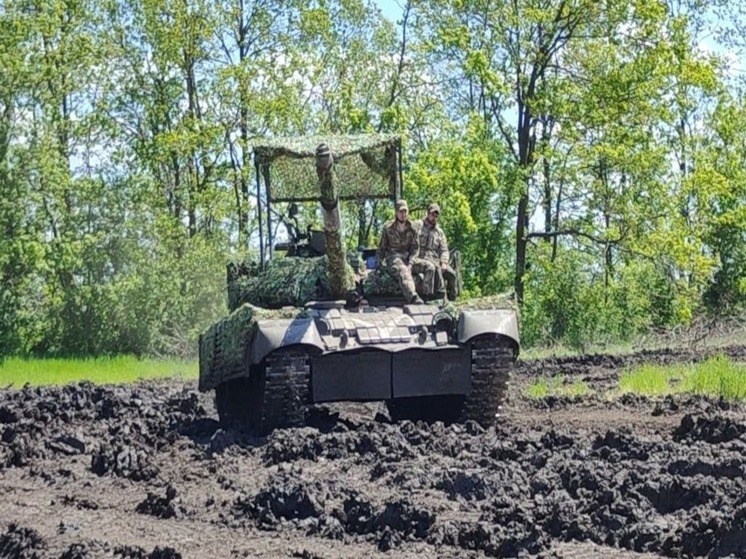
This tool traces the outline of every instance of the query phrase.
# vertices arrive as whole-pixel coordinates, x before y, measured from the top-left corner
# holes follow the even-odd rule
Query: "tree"
[[[455,0],[432,3],[423,9],[429,22],[425,29],[433,29],[430,38],[435,66],[447,70],[448,88],[457,118],[469,113],[479,114],[495,137],[501,138],[512,155],[518,192],[515,222],[515,264],[514,287],[519,300],[523,299],[528,244],[531,238],[584,237],[608,246],[609,236],[604,238],[575,227],[564,229],[558,227],[561,198],[564,181],[559,172],[576,142],[588,139],[564,137],[563,144],[551,143],[561,129],[556,123],[572,124],[571,114],[578,119],[576,129],[589,125],[598,129],[600,112],[610,106],[621,116],[629,116],[635,109],[623,95],[638,87],[662,99],[665,90],[655,90],[642,69],[655,70],[654,75],[674,73],[668,58],[670,48],[682,48],[681,42],[672,46],[667,37],[667,12],[663,4],[613,2],[601,3],[583,0],[559,0],[548,2],[486,2],[478,0],[464,2]],[[594,67],[606,66],[605,75],[623,79],[624,89],[615,93],[614,104],[605,107],[593,106],[593,111],[582,114],[573,109],[572,102],[580,102],[583,108],[589,109],[588,96],[599,92],[598,75],[589,61],[578,63],[584,52],[602,58]],[[544,214],[544,230],[530,232],[532,188],[536,183],[537,174],[543,178],[539,198]],[[598,160],[591,164],[596,168],[595,181],[609,189],[608,161]],[[631,127],[639,126],[637,134],[652,134],[650,123],[632,119]],[[659,79],[653,79],[652,84],[667,85]],[[620,73],[613,69],[614,64],[622,64]],[[609,87],[604,93],[609,97],[612,91]],[[542,168],[537,170],[538,161],[543,161]]]

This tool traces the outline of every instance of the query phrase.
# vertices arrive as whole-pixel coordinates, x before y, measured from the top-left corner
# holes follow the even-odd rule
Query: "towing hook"
[[[418,334],[418,343],[421,345],[425,343],[427,341],[428,337],[428,332],[427,327],[423,326],[419,329]]]

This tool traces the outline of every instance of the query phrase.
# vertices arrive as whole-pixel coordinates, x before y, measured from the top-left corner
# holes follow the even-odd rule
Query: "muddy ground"
[[[309,428],[278,431],[263,440],[218,426],[211,396],[199,394],[191,382],[146,383],[124,387],[100,387],[82,383],[65,387],[0,391],[0,558],[149,558],[296,557],[303,558],[370,557],[746,557],[746,408],[698,397],[671,397],[655,400],[631,396],[610,399],[605,395],[626,365],[645,361],[662,363],[702,359],[703,352],[677,350],[641,353],[625,357],[591,356],[520,363],[515,372],[510,401],[497,428],[485,430],[472,423],[451,426],[388,422],[380,406],[359,404],[316,409]],[[597,394],[581,398],[548,398],[536,402],[521,396],[538,375],[559,375],[582,380]],[[728,347],[730,355],[746,362],[746,347]]]

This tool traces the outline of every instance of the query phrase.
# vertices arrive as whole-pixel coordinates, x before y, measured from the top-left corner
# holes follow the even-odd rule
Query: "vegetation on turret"
[[[306,303],[316,300],[326,300],[344,297],[355,288],[355,275],[349,263],[344,263],[342,276],[335,279],[341,280],[340,287],[331,288],[333,275],[329,274],[330,264],[327,256],[309,258],[301,257],[278,257],[267,263],[264,270],[253,269],[253,274],[236,278],[228,283],[228,305],[231,313],[245,303],[268,309],[278,309],[284,307],[303,307]]]

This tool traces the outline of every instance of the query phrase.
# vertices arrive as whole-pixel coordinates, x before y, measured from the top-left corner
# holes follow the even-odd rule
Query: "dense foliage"
[[[690,0],[627,1],[565,0],[407,0],[398,23],[388,20],[370,0],[194,0],[0,0],[0,355],[190,354],[199,331],[225,312],[225,262],[257,254],[253,165],[248,151],[252,138],[303,133],[398,132],[405,143],[405,191],[414,209],[439,201],[450,242],[463,252],[467,292],[481,294],[514,290],[523,307],[523,336],[527,345],[561,341],[577,346],[601,339],[623,339],[642,331],[685,323],[701,312],[730,312],[746,302],[746,109],[740,61],[743,22],[739,2]],[[393,211],[381,203],[344,209],[351,246],[375,243],[379,226]]]

